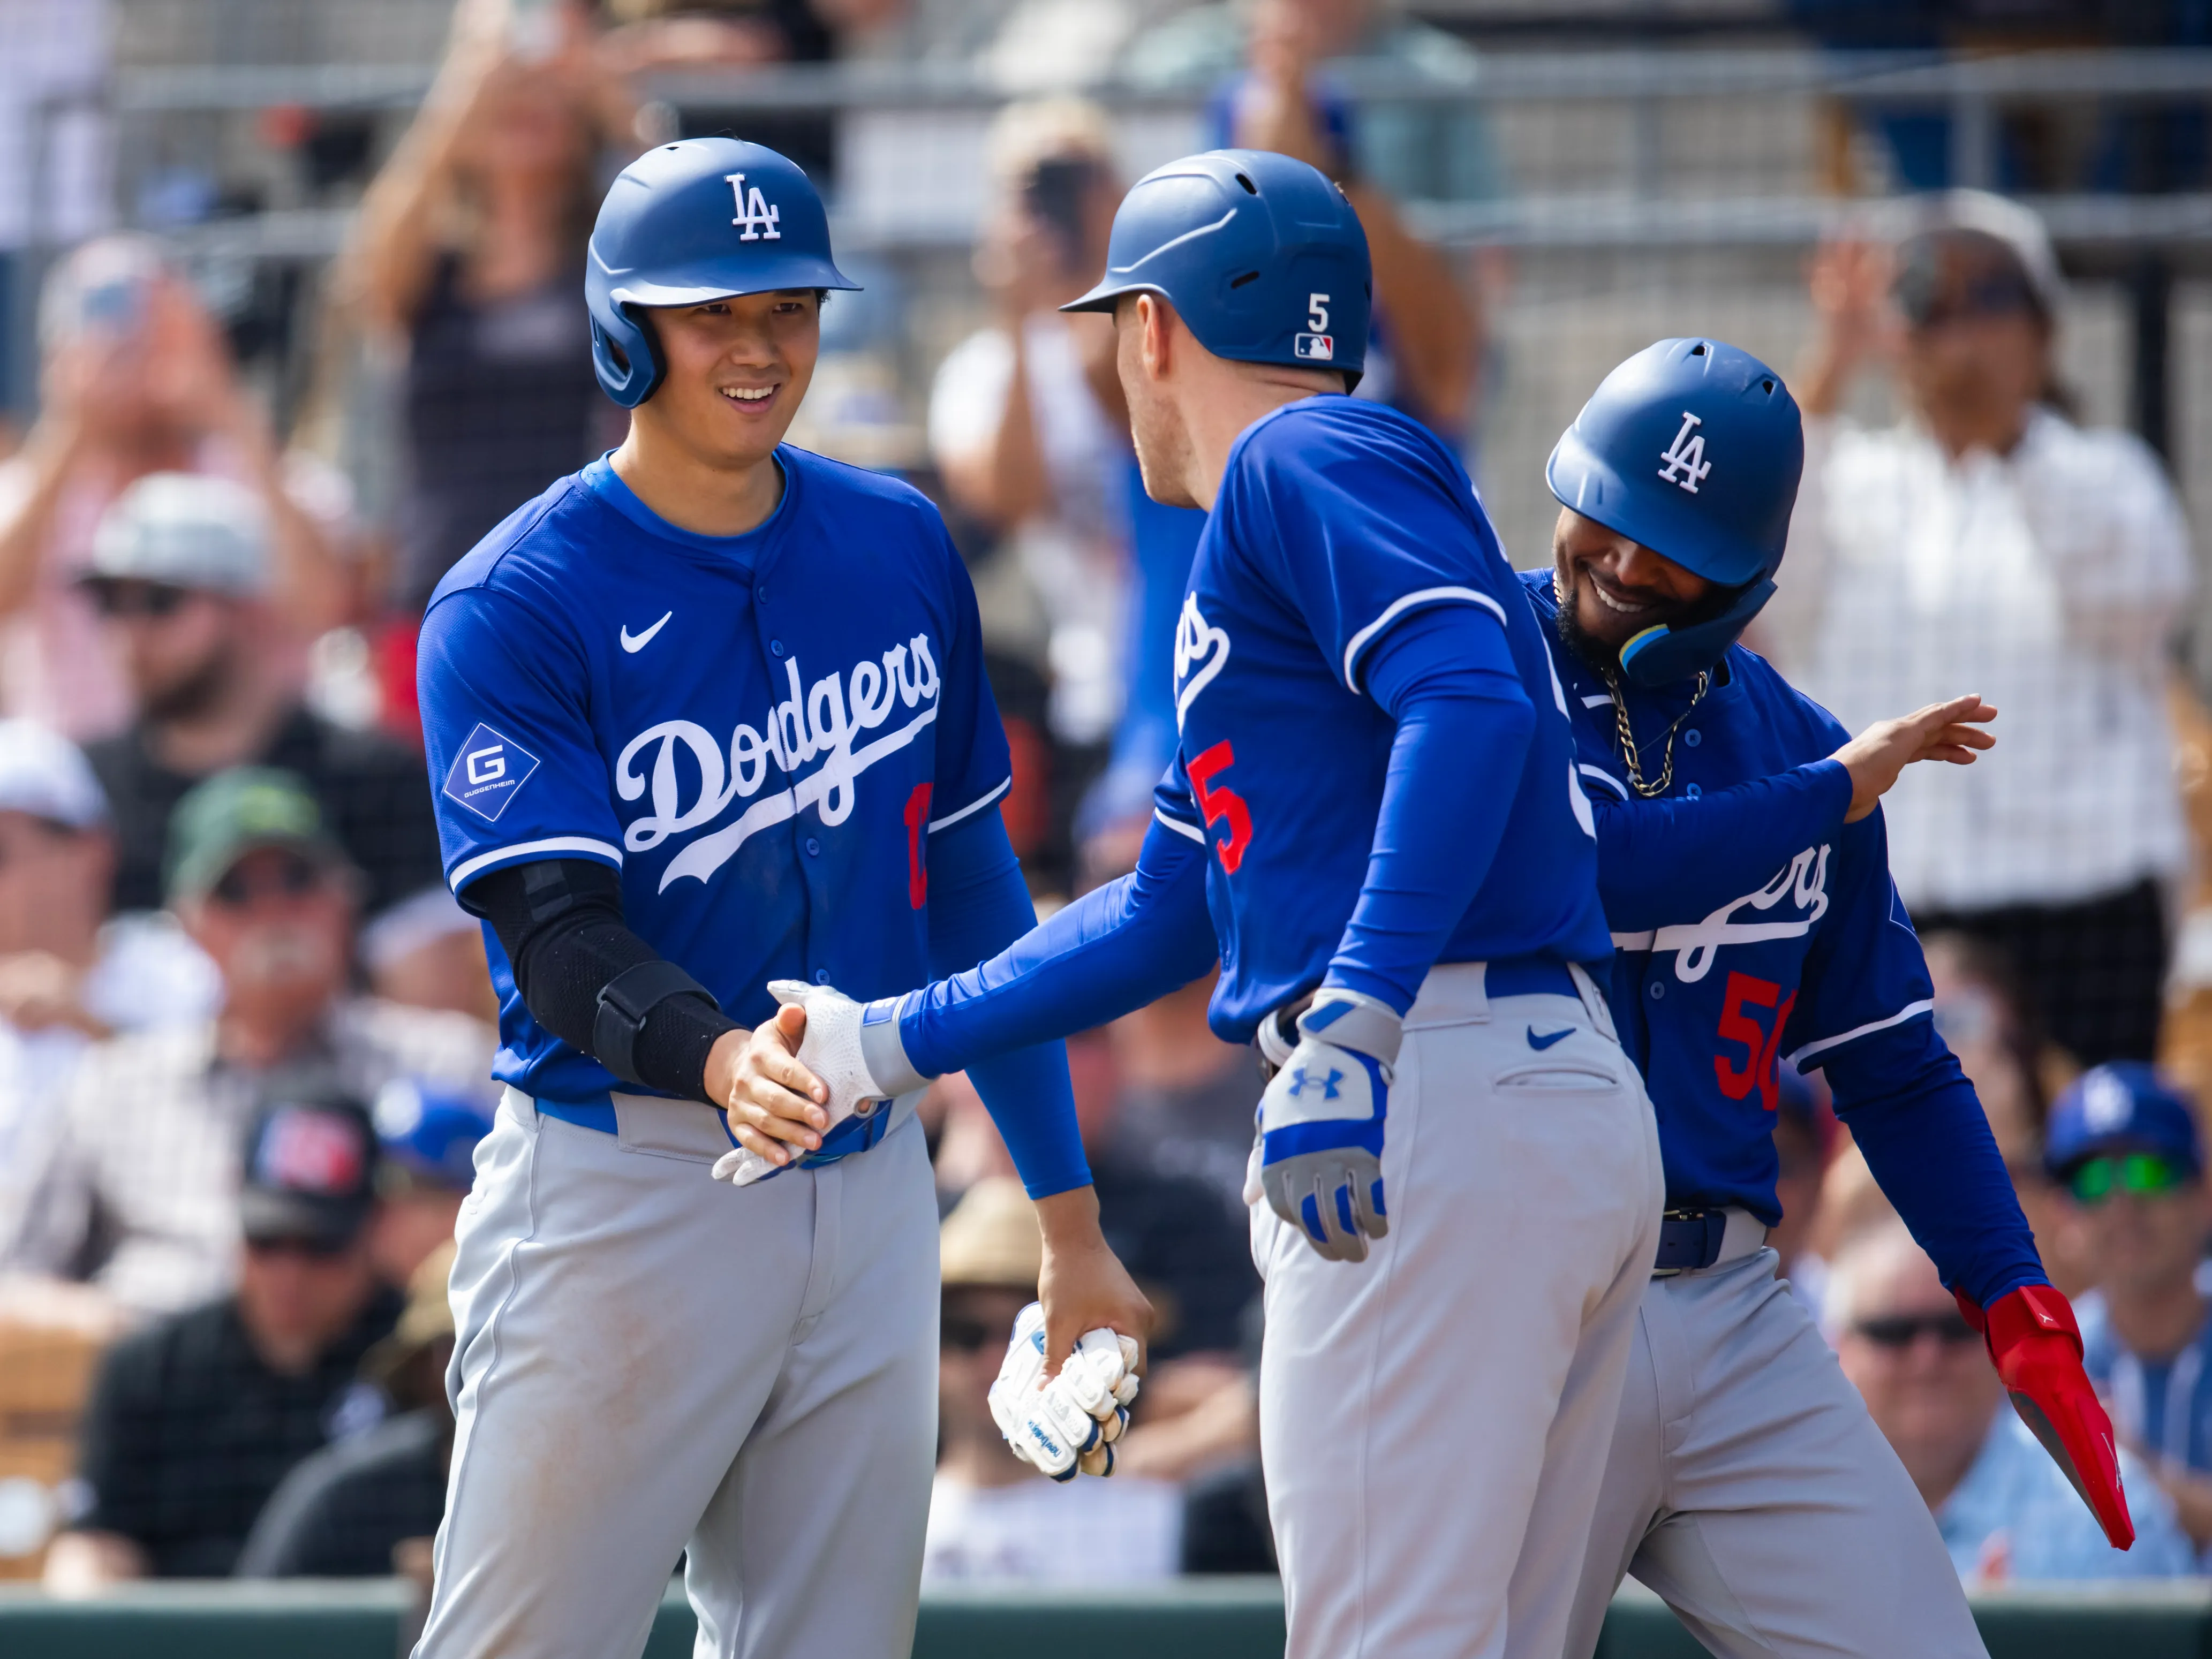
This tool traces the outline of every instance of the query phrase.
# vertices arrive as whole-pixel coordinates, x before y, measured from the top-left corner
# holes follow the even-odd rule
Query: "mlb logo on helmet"
[[[1334,348],[1333,338],[1328,335],[1301,332],[1295,337],[1294,346],[1296,355],[1298,358],[1328,362],[1334,359]]]

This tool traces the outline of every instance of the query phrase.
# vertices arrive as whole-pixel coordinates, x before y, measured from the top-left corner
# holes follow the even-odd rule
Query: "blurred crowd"
[[[1476,265],[1413,234],[1401,206],[1504,188],[1482,117],[1445,101],[1360,110],[1341,88],[1364,65],[1463,82],[1474,54],[1376,0],[1083,7],[867,0],[461,2],[433,89],[374,173],[325,288],[321,373],[386,385],[399,465],[373,489],[349,439],[309,420],[280,432],[178,249],[140,231],[88,235],[40,275],[34,387],[0,474],[0,1366],[67,1332],[86,1357],[81,1419],[28,1522],[0,1504],[0,1555],[75,1590],[132,1577],[424,1573],[451,1445],[449,1243],[491,1109],[496,1004],[479,929],[445,890],[414,714],[414,624],[443,571],[515,507],[620,438],[621,415],[595,388],[580,273],[602,185],[647,140],[730,118],[640,101],[649,71],[862,57],[1110,59],[1133,82],[1203,91],[1206,140],[1296,154],[1343,180],[1374,251],[1377,341],[1363,385],[1473,452],[1482,409],[1486,289]],[[2175,1072],[2167,981],[2203,854],[2182,760],[2207,726],[2178,663],[2197,564],[2172,482],[2139,440],[2080,423],[2053,365],[2068,289],[2042,225],[1999,197],[1956,191],[1919,197],[1809,261],[1813,326],[1794,382],[1808,421],[1807,477],[1778,598],[1753,642],[1851,727],[1970,689],[2001,707],[2000,749],[1971,772],[1915,768],[1886,807],[1899,890],[1929,943],[1937,1023],[1978,1088],[2056,1282],[2081,1300],[2093,1368],[2126,1442],[2141,1542],[2117,1555],[2012,1411],[1972,1333],[1878,1192],[1818,1091],[1787,1070],[1777,1124],[1787,1217],[1772,1243],[1939,1521],[1961,1574],[1978,1582],[2191,1573],[2212,1542],[2212,1211],[2191,1071]],[[1017,771],[1004,812],[1042,907],[1129,869],[1176,731],[1170,642],[1202,518],[1144,495],[1103,325],[1055,309],[1093,280],[1126,178],[1103,112],[1059,94],[1009,103],[989,131],[986,214],[971,264],[988,320],[941,357],[920,421],[904,424],[881,354],[904,330],[895,286],[830,307],[823,366],[793,440],[909,475],[942,503],[974,574]],[[1272,1568],[1252,1384],[1261,1331],[1242,1192],[1260,1075],[1207,1030],[1203,983],[1068,1044],[1106,1234],[1160,1312],[1150,1374],[1114,1480],[1050,1488],[999,1440],[983,1396],[1041,1267],[1037,1225],[988,1114],[956,1076],[925,1107],[942,1203],[941,1446],[926,1569],[933,1578],[1116,1581]],[[836,127],[801,112],[742,129],[834,178]],[[1886,381],[1891,416],[1862,422],[1865,380]]]

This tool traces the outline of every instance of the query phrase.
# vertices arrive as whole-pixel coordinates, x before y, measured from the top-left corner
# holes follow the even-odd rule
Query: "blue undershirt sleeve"
[[[1608,922],[1615,932],[1639,932],[1710,912],[1743,896],[1746,872],[1780,870],[1802,849],[1838,835],[1851,798],[1850,777],[1840,761],[1825,760],[1699,797],[1622,800],[1612,798],[1601,784],[1584,789],[1593,805],[1599,848],[1599,889]]]
[[[931,972],[940,975],[969,968],[1036,927],[1035,909],[999,812],[986,810],[930,838],[927,854],[927,939]],[[1080,1139],[1065,1050],[1058,1041],[1009,1048],[967,1067],[1032,1200],[1087,1185],[1091,1179]]]
[[[1927,1017],[1920,1017],[1841,1045],[1820,1058],[1840,1119],[1850,1127],[1872,1174],[1949,1288],[1962,1291],[1984,1308],[2017,1286],[2049,1283],[1984,1113],[1971,1084]]]
[[[1485,610],[1454,604],[1413,612],[1371,647],[1363,670],[1368,693],[1397,723],[1364,883],[1323,982],[1376,996],[1403,1015],[1486,877],[1517,794],[1536,713],[1515,666],[1504,629]]]
[[[967,1068],[982,1086],[979,1065],[999,1054],[1095,1027],[1149,1003],[1204,975],[1217,960],[1218,946],[1206,901],[1206,848],[1155,821],[1142,846],[1135,872],[1085,895],[990,958],[901,999],[901,1041],[916,1069],[931,1075]]]

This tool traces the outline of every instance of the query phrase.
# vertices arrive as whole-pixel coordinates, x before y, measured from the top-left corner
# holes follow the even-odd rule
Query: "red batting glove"
[[[2125,1551],[2136,1537],[2118,1470],[2113,1431],[2082,1367],[2082,1343],[2073,1311],[2064,1296],[2050,1285],[2026,1285],[2002,1295],[1985,1311],[1962,1292],[1954,1292],[1963,1316],[1984,1336],[1988,1352],[2015,1408],[2087,1504],[2114,1548]]]

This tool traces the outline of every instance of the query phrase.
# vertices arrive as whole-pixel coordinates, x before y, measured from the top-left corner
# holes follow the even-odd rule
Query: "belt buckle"
[[[1684,1272],[1701,1270],[1714,1264],[1723,1249],[1728,1218],[1726,1208],[1672,1208],[1662,1212],[1662,1235],[1653,1268],[1653,1277],[1672,1277]],[[1670,1250],[1669,1224],[1699,1223],[1699,1232],[1693,1249],[1685,1241]],[[1678,1240],[1686,1229],[1675,1228]]]

